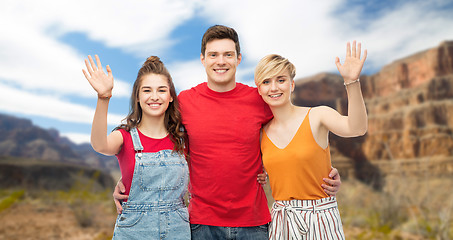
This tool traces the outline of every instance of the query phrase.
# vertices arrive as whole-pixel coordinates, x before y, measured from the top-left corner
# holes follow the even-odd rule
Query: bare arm
[[[89,61],[85,59],[85,63],[88,71],[82,70],[86,78],[98,94],[98,99],[95,114],[93,120],[91,134],[91,144],[94,150],[105,155],[113,155],[119,152],[123,142],[122,136],[119,131],[115,131],[107,136],[107,116],[109,100],[112,95],[113,83],[113,77],[112,72],[109,66],[106,67],[108,74],[106,75],[103,70],[99,57],[95,55],[97,64],[96,66],[91,56],[88,56]]]
[[[359,42],[356,50],[356,41],[353,41],[352,50],[349,41],[347,44],[346,59],[342,66],[338,57],[336,57],[336,65],[342,77],[343,77],[348,97],[348,116],[343,116],[333,109],[326,107],[322,108],[321,121],[324,126],[330,131],[339,136],[346,137],[351,137],[363,135],[367,132],[367,116],[366,109],[361,90],[360,83],[357,79],[359,79],[360,74],[367,56],[367,50],[364,51],[364,55],[362,59],[360,59],[361,51],[361,45]]]

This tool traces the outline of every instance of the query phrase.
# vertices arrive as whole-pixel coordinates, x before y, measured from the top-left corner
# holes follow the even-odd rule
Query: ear
[[[291,83],[291,92],[293,92],[295,88],[295,82],[292,78]]]
[[[242,54],[239,54],[237,58],[238,62],[238,66],[239,65],[242,59]]]
[[[205,64],[205,58],[202,52],[200,55],[200,60],[203,65]]]
[[[173,97],[171,97],[169,102],[173,102],[174,98],[173,100]]]

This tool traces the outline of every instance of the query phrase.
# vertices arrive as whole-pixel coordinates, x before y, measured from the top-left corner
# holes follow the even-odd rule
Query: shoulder
[[[236,91],[235,95],[239,96],[241,98],[249,99],[254,102],[258,101],[259,103],[267,105],[262,99],[262,97],[260,96],[256,87],[254,87],[241,83],[237,83],[236,86]]]
[[[198,95],[201,93],[205,92],[207,88],[207,83],[205,82],[203,83],[201,83],[196,86],[186,90],[181,91],[178,96],[178,100],[180,101],[184,101],[184,99],[192,98],[193,96]]]
[[[310,111],[310,115],[315,114],[320,114],[327,113],[332,111],[336,111],[334,109],[328,106],[325,106],[324,105],[320,106],[312,107]]]
[[[123,139],[131,138],[129,131],[120,128],[120,129],[115,130],[110,133],[111,136],[116,139],[120,139],[120,137],[123,142],[125,140]]]
[[[257,88],[255,87],[250,86],[242,83],[237,82],[236,85],[236,87],[238,90],[252,92],[256,92],[258,94]]]
[[[311,109],[309,114],[310,122],[317,121],[315,122],[320,122],[328,121],[330,117],[331,118],[332,118],[332,114],[335,114],[336,112],[337,111],[328,106],[323,106],[325,105],[321,106],[314,107]]]

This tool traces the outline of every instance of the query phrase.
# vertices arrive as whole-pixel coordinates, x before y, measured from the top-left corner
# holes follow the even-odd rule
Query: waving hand
[[[102,68],[101,62],[98,56],[99,55],[95,55],[97,65],[96,66],[91,56],[89,54],[88,58],[89,60],[85,59],[85,63],[88,71],[82,70],[86,78],[94,89],[98,94],[98,97],[103,98],[109,98],[112,96],[113,82],[113,77],[112,72],[108,64],[106,67],[107,73],[106,75]]]
[[[361,43],[358,43],[356,50],[356,42],[354,39],[352,46],[352,52],[351,50],[351,46],[349,42],[347,44],[346,58],[343,64],[341,64],[339,59],[340,58],[336,57],[335,63],[341,75],[346,83],[348,83],[358,79],[363,66],[367,56],[367,50],[364,50],[364,56],[360,60],[361,52]]]

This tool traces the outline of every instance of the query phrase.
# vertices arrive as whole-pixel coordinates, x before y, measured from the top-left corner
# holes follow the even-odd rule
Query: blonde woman
[[[352,137],[364,135],[367,130],[367,114],[360,86],[359,76],[366,58],[367,51],[361,59],[361,44],[356,45],[355,40],[351,46],[348,42],[345,62],[341,64],[337,56],[336,61],[337,68],[343,78],[348,97],[348,116],[343,116],[335,110],[327,106],[309,107],[299,107],[292,104],[290,98],[295,86],[294,80],[295,74],[295,66],[286,59],[278,55],[268,55],[261,60],[255,70],[255,81],[259,93],[270,108],[274,117],[262,130],[261,147],[263,163],[268,174],[273,196],[276,201],[272,208],[272,221],[269,228],[269,239],[345,239],[335,196],[328,196],[321,186],[331,170],[331,163],[328,136],[329,131],[341,137]]]

